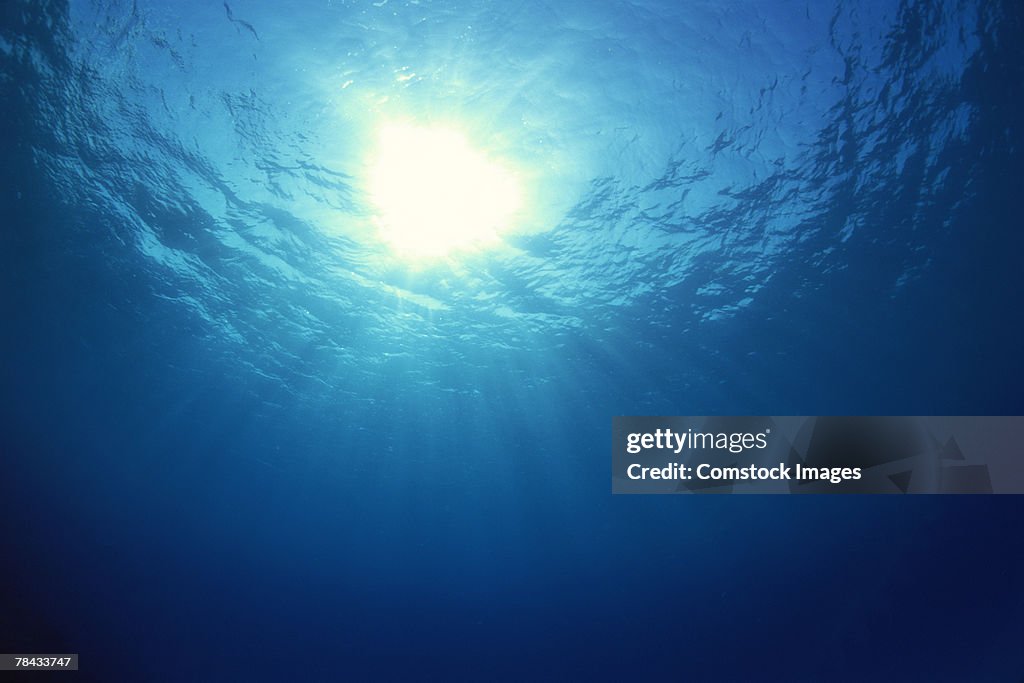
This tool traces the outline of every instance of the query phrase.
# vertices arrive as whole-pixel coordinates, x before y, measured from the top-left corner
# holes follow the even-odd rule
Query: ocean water
[[[1024,503],[1017,497],[612,497],[609,476],[611,415],[1022,414],[1024,392],[1020,195],[1024,189],[1024,4],[1007,1],[717,2],[219,2],[6,0],[0,7],[2,359],[0,453],[0,652],[80,652],[82,681],[354,680],[1019,680],[1024,674]],[[376,128],[389,119],[457,127],[481,151],[518,169],[527,191],[515,226],[496,247],[413,264],[381,242],[366,182]]]

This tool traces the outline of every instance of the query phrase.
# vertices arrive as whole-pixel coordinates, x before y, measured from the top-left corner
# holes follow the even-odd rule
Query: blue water
[[[1024,7],[1018,2],[401,2],[5,1],[0,9],[2,380],[0,384],[0,651],[80,652],[83,681],[291,680],[1019,680],[1024,674],[1024,502],[1016,497],[611,497],[609,471],[610,416],[628,414],[1022,414],[1023,191]],[[387,119],[455,125],[488,154],[520,169],[529,186],[528,207],[501,247],[425,264],[403,263],[377,237],[363,180],[375,127]]]

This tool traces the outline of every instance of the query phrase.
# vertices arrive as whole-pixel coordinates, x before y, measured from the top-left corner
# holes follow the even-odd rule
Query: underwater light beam
[[[459,251],[474,250],[497,244],[502,233],[513,227],[513,219],[522,206],[522,192],[516,175],[471,147],[465,136],[449,128],[415,126],[404,124],[387,124],[380,129],[377,149],[369,170],[369,192],[376,209],[375,220],[380,237],[396,254],[407,260],[438,258]]]

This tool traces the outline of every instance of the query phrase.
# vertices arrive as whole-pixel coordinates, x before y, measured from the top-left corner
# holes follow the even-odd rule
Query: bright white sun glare
[[[408,260],[438,258],[455,252],[476,249],[497,243],[502,232],[509,229],[522,201],[520,185],[514,174],[471,147],[464,135],[447,128],[425,127],[402,124],[388,124],[380,129],[376,152],[370,166],[369,185],[370,195],[376,207],[375,221],[381,238],[396,254]]]

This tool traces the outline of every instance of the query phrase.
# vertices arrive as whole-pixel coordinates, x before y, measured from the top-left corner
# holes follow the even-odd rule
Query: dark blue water
[[[624,414],[1022,414],[1024,380],[1020,200],[1024,185],[1024,14],[1019,2],[369,3],[15,2],[0,5],[2,380],[0,384],[0,651],[81,652],[82,681],[286,680],[1020,680],[1024,673],[1024,502],[1016,497],[613,497],[609,488],[610,416]],[[407,264],[377,239],[364,184],[367,145],[379,120],[452,121],[491,155],[516,165],[529,185],[527,208],[498,248]]]

